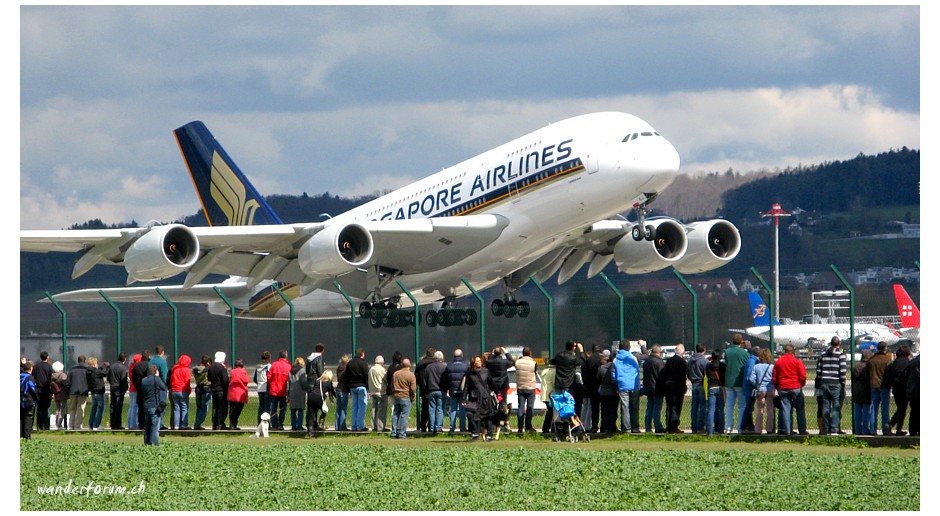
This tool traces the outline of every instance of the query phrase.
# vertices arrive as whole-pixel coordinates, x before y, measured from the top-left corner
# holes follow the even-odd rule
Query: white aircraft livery
[[[210,226],[158,225],[152,227],[98,230],[20,231],[22,252],[81,252],[72,272],[74,279],[98,264],[124,266],[128,284],[161,280],[185,273],[183,284],[159,287],[161,293],[174,302],[204,303],[214,314],[230,315],[229,302],[238,317],[287,318],[292,304],[297,319],[348,317],[352,302],[374,327],[412,325],[411,309],[402,309],[403,296],[409,294],[420,304],[441,303],[424,314],[429,326],[475,324],[477,311],[458,307],[458,299],[475,291],[501,284],[504,293],[490,305],[494,315],[527,317],[531,308],[514,293],[533,277],[541,283],[558,272],[557,283],[564,283],[587,263],[592,278],[613,260],[621,271],[631,274],[647,273],[671,266],[682,273],[700,273],[722,266],[736,257],[742,244],[736,226],[720,219],[683,224],[669,217],[647,217],[649,203],[675,180],[680,161],[676,149],[647,122],[626,113],[607,112],[582,115],[554,123],[323,222],[283,224],[202,122],[191,122],[174,131]],[[53,296],[58,301],[101,301],[101,291],[114,301],[164,302],[155,287],[128,286],[67,292]],[[219,284],[201,284],[209,273],[230,276]],[[617,214],[633,209],[637,222],[627,221]]]
[[[774,318],[774,340],[776,346],[781,347],[787,344],[792,344],[794,348],[813,347],[820,349],[826,347],[834,336],[839,337],[845,347],[851,333],[849,324],[782,324]],[[759,294],[755,292],[748,292],[752,316],[755,326],[742,330],[729,330],[736,332],[744,333],[750,337],[767,342],[769,338],[771,316],[767,306]],[[886,342],[890,346],[898,342],[899,338],[898,333],[885,325],[868,323],[856,323],[854,327],[854,333],[858,341]]]

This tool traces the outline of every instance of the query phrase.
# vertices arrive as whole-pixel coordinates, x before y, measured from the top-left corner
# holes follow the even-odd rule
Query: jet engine
[[[124,252],[124,266],[128,274],[128,281],[156,281],[174,276],[190,268],[199,258],[200,248],[198,240],[191,230],[187,226],[176,224],[161,226],[156,226],[139,238]]]
[[[352,223],[345,225],[337,225],[325,227],[308,240],[299,250],[298,260],[301,270],[307,275],[314,278],[324,278],[350,272],[365,264],[371,259],[373,252],[373,243],[372,236],[366,228],[359,224]]]
[[[720,219],[690,223],[686,225],[688,244],[688,249],[685,256],[674,265],[675,269],[684,274],[691,274],[709,271],[724,265],[737,256],[741,247],[741,239],[737,228],[730,222]]]
[[[621,271],[630,274],[643,274],[659,270],[675,263],[685,255],[687,247],[686,233],[682,225],[673,219],[647,219],[644,225],[653,227],[652,240],[645,240],[636,241],[628,235],[620,239],[614,248],[614,258]]]

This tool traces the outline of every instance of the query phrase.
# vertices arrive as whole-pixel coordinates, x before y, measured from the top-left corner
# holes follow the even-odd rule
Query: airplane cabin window
[[[654,135],[650,132],[641,132],[642,136],[651,136]]]

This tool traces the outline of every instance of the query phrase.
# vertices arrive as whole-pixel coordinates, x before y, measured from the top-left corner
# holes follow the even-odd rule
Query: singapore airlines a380
[[[402,304],[409,293],[421,304],[436,304],[424,316],[426,325],[475,324],[480,314],[461,306],[460,299],[473,289],[502,288],[502,296],[492,304],[493,314],[526,317],[530,306],[516,291],[533,278],[543,282],[556,274],[558,283],[564,283],[587,264],[589,278],[614,261],[621,272],[638,275],[672,267],[683,273],[702,273],[726,264],[737,255],[742,244],[736,226],[721,218],[684,224],[669,217],[648,217],[648,206],[677,176],[681,159],[672,144],[644,120],[626,113],[606,112],[578,116],[548,125],[322,222],[283,223],[202,122],[189,122],[174,132],[210,227],[195,227],[173,224],[136,228],[92,230],[20,231],[22,252],[80,252],[72,273],[76,278],[97,265],[124,266],[128,286],[65,292],[53,296],[60,301],[101,301],[100,291],[116,301],[163,302],[155,287],[134,285],[186,274],[183,284],[159,288],[173,302],[204,303],[213,314],[229,315],[229,306],[220,299],[219,292],[232,302],[239,318],[287,318],[289,310],[281,295],[291,300],[297,318],[335,318],[349,316],[348,294],[373,327],[416,324]],[[228,275],[228,280],[214,284],[201,282],[210,274]],[[631,210],[636,214],[632,222],[618,215]]]

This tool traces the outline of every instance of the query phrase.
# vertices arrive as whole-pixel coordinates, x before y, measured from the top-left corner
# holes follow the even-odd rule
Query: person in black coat
[[[585,364],[582,344],[572,341],[568,341],[565,345],[565,350],[559,353],[551,360],[551,364],[555,366],[555,392],[559,393],[564,390],[568,390],[575,381],[576,368]]]
[[[449,413],[450,427],[449,432],[453,433],[458,428],[455,421],[459,420],[459,431],[463,432],[466,431],[466,413],[464,408],[461,404],[463,400],[463,393],[461,385],[463,378],[470,367],[463,359],[463,353],[461,349],[455,349],[453,356],[453,361],[446,366],[442,381],[449,399]]]
[[[129,388],[128,371],[126,366],[127,352],[121,352],[118,361],[110,365],[108,371],[108,382],[111,396],[110,403],[110,427],[112,430],[123,429],[122,423],[123,403],[124,398]]]
[[[583,391],[583,397],[586,398],[587,403],[583,403],[581,414],[581,418],[586,431],[594,433],[599,431],[598,426],[600,414],[600,394],[599,390],[600,384],[598,374],[601,363],[601,347],[598,345],[593,345],[591,354],[585,359],[585,363],[582,369]]]
[[[168,391],[166,384],[159,376],[159,369],[156,365],[148,367],[148,376],[142,380],[138,398],[143,399],[143,407],[145,415],[144,438],[145,445],[159,445],[159,434],[165,409]]]
[[[218,351],[215,355],[215,360],[209,368],[207,373],[210,384],[210,392],[212,396],[213,414],[212,412],[213,430],[224,430],[228,429],[225,423],[228,411],[227,395],[229,383],[229,375],[228,368],[223,364],[226,357],[224,352]]]
[[[663,381],[667,416],[666,427],[666,433],[682,433],[679,426],[683,402],[687,388],[686,382],[687,362],[683,356],[684,346],[680,344],[675,347],[674,355],[667,360],[660,381]]]
[[[482,356],[477,355],[471,360],[470,367],[463,380],[464,406],[470,423],[471,441],[479,439],[484,428],[487,442],[493,439],[494,431],[492,417],[496,411],[496,404],[491,393],[496,390],[488,371],[483,365]]]
[[[424,369],[434,361],[433,357],[436,349],[430,346],[426,352],[426,356],[419,361],[414,372],[417,380],[418,392],[421,401],[420,410],[418,416],[418,431],[425,432],[430,431],[429,402],[429,392],[426,386],[421,379],[426,379],[426,375],[424,375]]]
[[[150,352],[146,349],[141,352],[141,360],[134,365],[131,371],[131,380],[138,394],[136,398],[137,412],[137,428],[143,429],[145,422],[145,415],[143,407],[143,401],[142,396],[140,396],[142,380],[148,375],[149,370]]]
[[[643,365],[643,391],[648,398],[645,419],[645,428],[648,433],[655,429],[655,433],[663,433],[664,429],[661,420],[661,413],[665,390],[665,381],[660,381],[662,372],[665,367],[665,362],[661,359],[662,351],[660,345],[654,345],[651,350],[649,356]]]
[[[506,402],[509,386],[509,380],[508,369],[514,366],[514,362],[510,354],[506,353],[505,348],[498,347],[493,349],[490,355],[486,361],[485,366],[489,373],[494,386],[494,390],[498,395],[498,399],[500,399],[500,409]]]
[[[36,426],[37,430],[50,430],[49,410],[51,405],[52,396],[51,387],[51,379],[53,371],[48,352],[42,351],[40,354],[40,361],[34,365],[33,374],[38,390],[38,403],[36,409]]]

